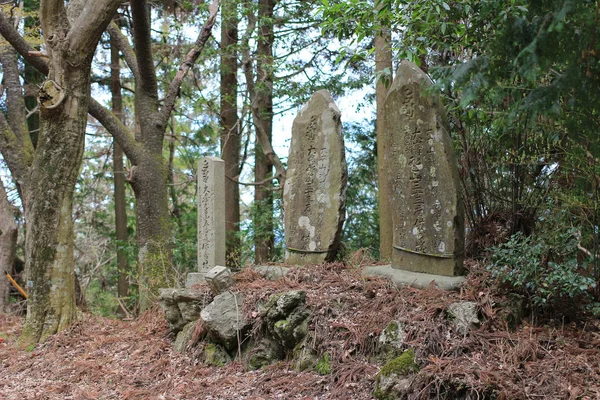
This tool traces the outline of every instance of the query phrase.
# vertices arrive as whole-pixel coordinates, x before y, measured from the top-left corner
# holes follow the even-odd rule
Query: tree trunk
[[[236,269],[240,268],[239,249],[239,239],[240,207],[239,203],[240,199],[239,186],[233,179],[238,179],[240,172],[240,158],[241,138],[239,130],[237,110],[237,95],[238,89],[237,74],[238,62],[237,64],[238,27],[237,0],[224,0],[222,5],[221,42],[220,86],[221,100],[221,157],[225,163],[225,173],[227,177],[232,178],[225,181],[225,205],[227,254],[226,258],[228,267]]]
[[[113,147],[113,170],[114,192],[115,216],[115,225],[117,245],[117,257],[118,279],[117,291],[120,298],[124,298],[129,296],[129,285],[128,281],[129,269],[128,257],[126,251],[121,248],[128,240],[125,189],[125,175],[123,159],[123,151],[120,145],[114,140]],[[119,119],[123,120],[122,100],[120,80],[120,60],[118,48],[111,38],[111,80],[112,108],[114,113]],[[126,315],[126,311],[119,306],[118,313],[122,315]]]
[[[274,78],[273,65],[273,45],[274,41],[273,22],[273,16],[276,0],[259,0],[258,16],[259,36],[257,46],[257,82],[255,86],[256,94],[255,101],[256,103],[254,121],[261,126],[254,127],[257,131],[261,129],[267,133],[270,144],[272,139],[273,97],[273,82]],[[257,185],[255,189],[255,213],[254,217],[255,239],[255,263],[259,264],[270,260],[274,244],[273,203],[272,191]],[[259,141],[257,133],[255,148],[255,182],[262,182],[273,173],[273,165],[265,155]]]
[[[167,176],[168,170],[161,152],[146,152],[134,169],[132,177],[132,186],[134,190],[136,199],[137,240],[139,248],[138,261],[139,300],[141,310],[145,310],[155,303],[159,287],[174,287],[176,280],[176,272],[173,268],[172,251],[173,247],[172,236],[172,226],[168,206]]]
[[[376,83],[376,128],[377,138],[378,186],[379,213],[380,235],[380,260],[391,260],[392,251],[393,235],[392,219],[390,205],[391,189],[387,183],[387,175],[389,170],[387,162],[384,158],[386,144],[383,123],[384,105],[389,85],[392,80],[391,74],[387,79],[378,79]],[[392,75],[392,62],[391,39],[390,32],[386,25],[375,35],[375,68],[377,76],[387,68]],[[376,5],[377,9],[381,9],[383,1],[379,1]]]
[[[87,64],[74,69],[61,51],[55,51],[49,77],[63,88],[64,98],[56,108],[41,107],[41,128],[31,175],[30,189],[26,197],[26,218],[28,225],[25,250],[27,283],[29,295],[27,318],[19,343],[26,346],[35,343],[69,326],[76,316],[74,276],[72,202],[73,193],[82,160],[89,98],[91,56]],[[40,99],[51,94],[40,93]]]
[[[11,206],[8,200],[6,192],[2,183],[0,181],[0,272],[0,312],[4,312],[8,311],[10,283],[6,277],[5,272],[13,274],[12,267],[15,260],[17,237],[17,228]]]

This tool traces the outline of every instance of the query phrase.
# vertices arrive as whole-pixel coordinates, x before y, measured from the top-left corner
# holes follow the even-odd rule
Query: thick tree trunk
[[[172,236],[172,226],[168,206],[167,176],[168,170],[161,152],[152,153],[148,151],[134,168],[132,179],[132,186],[134,190],[136,199],[137,238],[139,248],[138,259],[138,275],[140,307],[143,311],[155,303],[159,287],[174,287],[176,280],[176,272],[173,267],[172,251],[173,247]]]
[[[17,228],[11,206],[8,200],[6,192],[2,183],[0,181],[0,312],[4,312],[8,311],[8,307],[10,284],[9,280],[5,277],[5,272],[13,274],[12,267],[15,260],[17,237]]]
[[[255,86],[256,94],[255,100],[256,104],[253,110],[255,110],[254,123],[261,126],[254,127],[257,131],[261,128],[267,135],[271,144],[272,136],[273,102],[273,82],[274,78],[273,65],[273,45],[274,41],[273,22],[274,9],[276,0],[259,0],[258,16],[259,36],[257,46],[257,82]],[[258,186],[255,189],[255,214],[254,218],[255,236],[255,260],[256,264],[270,261],[274,244],[273,203],[272,193],[269,189]],[[257,135],[255,150],[255,182],[261,182],[273,174],[273,165],[264,154]]]
[[[116,239],[120,247],[128,241],[125,188],[125,175],[123,159],[123,151],[120,145],[114,140],[113,157],[113,173],[114,189],[115,221]],[[122,120],[122,100],[120,80],[120,60],[118,48],[111,38],[111,81],[112,107],[113,111],[118,118]],[[128,280],[129,270],[129,265],[126,251],[119,247],[117,251],[118,282],[117,287],[118,297],[123,298],[129,296],[129,284]],[[126,315],[126,310],[122,310],[120,305],[118,311],[122,315]]]
[[[389,85],[392,80],[392,75],[387,79],[379,79],[376,83],[376,121],[378,176],[379,177],[378,188],[379,212],[380,236],[380,260],[391,260],[393,237],[393,232],[391,212],[389,201],[390,201],[391,189],[387,183],[387,174],[389,170],[388,166],[384,157],[386,144],[383,123],[384,104]],[[376,74],[382,72],[387,68],[392,74],[392,61],[391,40],[390,31],[384,27],[375,35],[375,53],[376,61],[375,66]],[[378,8],[382,7],[382,2],[379,2],[376,7]]]
[[[226,258],[228,266],[235,269],[240,268],[239,249],[239,240],[238,236],[240,219],[240,200],[239,185],[232,179],[238,179],[240,172],[240,156],[241,140],[238,123],[237,106],[237,93],[238,89],[237,74],[238,62],[237,64],[238,27],[237,0],[224,0],[222,5],[221,42],[220,86],[221,102],[221,156],[225,163],[225,173],[227,177],[232,178],[225,181],[225,201],[227,254]]]
[[[55,51],[49,77],[62,88],[55,96],[49,91],[39,94],[42,101],[48,96],[55,98],[56,108],[41,107],[41,127],[26,200],[26,218],[28,225],[25,250],[26,264],[26,276],[29,295],[27,320],[19,340],[22,345],[33,344],[69,326],[76,316],[74,277],[72,202],[73,193],[82,160],[89,98],[91,56],[88,63],[77,68],[72,67],[61,51]],[[61,90],[65,98],[59,102]]]

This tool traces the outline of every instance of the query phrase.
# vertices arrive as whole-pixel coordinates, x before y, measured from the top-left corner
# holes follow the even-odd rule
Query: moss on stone
[[[211,343],[207,343],[204,349],[204,358],[206,364],[221,367],[228,363],[230,360],[229,356],[223,348],[215,344]]]
[[[415,355],[413,349],[406,350],[401,356],[395,358],[384,365],[378,374],[378,377],[382,376],[387,377],[393,374],[400,375],[408,375],[409,373],[418,371],[418,366],[415,362]]]
[[[332,372],[331,361],[331,357],[329,353],[325,352],[319,359],[315,368],[315,371],[321,375],[326,375],[331,373]]]

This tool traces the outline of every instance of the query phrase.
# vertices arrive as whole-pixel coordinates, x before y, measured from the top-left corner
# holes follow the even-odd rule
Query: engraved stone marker
[[[200,274],[200,280],[204,282],[207,272],[218,265],[225,265],[226,252],[225,225],[225,175],[224,171],[225,165],[224,161],[216,157],[206,156],[199,161],[198,172],[198,270]],[[194,280],[188,277],[188,285]]]
[[[327,90],[320,90],[313,95],[294,120],[283,199],[284,203],[284,223],[286,246],[286,262],[299,265],[316,264],[333,260],[339,247],[341,231],[345,217],[347,169],[340,116],[340,112]]]
[[[391,203],[394,234],[392,256],[392,267],[404,270],[450,276],[462,274],[464,246],[464,212],[460,196],[458,168],[455,154],[452,146],[446,114],[437,95],[425,90],[432,86],[431,79],[412,62],[402,61],[385,102],[385,131],[387,147],[384,155],[391,168],[388,178],[392,189]]]

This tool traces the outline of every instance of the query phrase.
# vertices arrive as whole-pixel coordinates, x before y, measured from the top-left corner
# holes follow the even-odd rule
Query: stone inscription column
[[[226,253],[225,216],[225,163],[221,158],[208,156],[201,159],[198,166],[198,270],[200,274],[200,280],[204,281],[205,274],[217,265],[225,267]]]
[[[464,218],[456,156],[452,146],[446,114],[437,95],[431,92],[432,83],[426,74],[410,61],[402,61],[387,97],[385,105],[385,132],[388,145],[384,156],[391,167],[388,179],[392,191],[391,200],[393,227],[392,267],[411,271],[450,276],[462,274],[464,246]]]
[[[341,124],[340,112],[327,90],[320,90],[313,95],[294,120],[283,199],[284,203],[284,223],[286,247],[286,263],[302,265],[317,264],[334,259],[340,243],[341,231],[345,217],[347,170]]]

